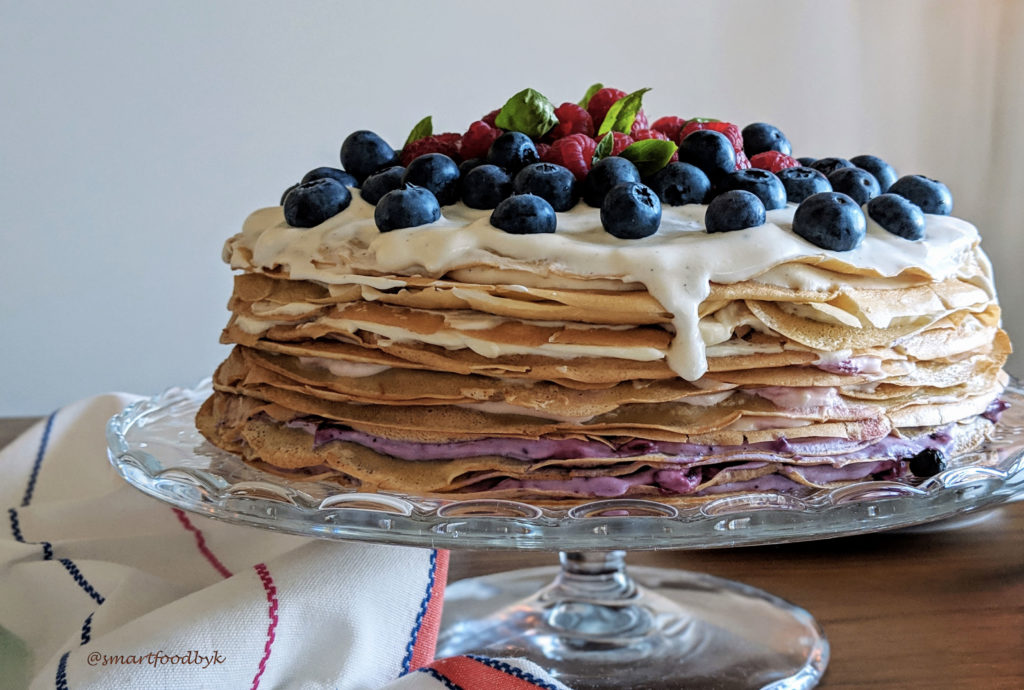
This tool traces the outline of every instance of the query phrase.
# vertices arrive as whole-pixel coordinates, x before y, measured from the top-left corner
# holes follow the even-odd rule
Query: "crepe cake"
[[[885,229],[869,212],[857,247],[841,251],[821,247],[793,230],[798,202],[767,210],[758,225],[727,232],[706,232],[709,204],[661,202],[656,232],[627,240],[607,232],[601,210],[581,201],[555,214],[556,232],[510,233],[493,225],[493,212],[458,201],[441,206],[436,220],[384,232],[366,169],[388,167],[387,153],[371,165],[341,149],[345,168],[361,170],[344,188],[351,198],[301,227],[285,205],[259,209],[225,245],[223,258],[237,272],[222,341],[234,347],[213,377],[214,392],[197,414],[197,426],[210,442],[271,473],[291,478],[332,480],[349,489],[451,499],[492,497],[555,505],[618,496],[681,503],[752,491],[805,492],[873,479],[916,481],[950,467],[988,436],[1001,410],[1009,341],[1002,329],[991,269],[972,224],[942,213],[923,213],[923,237],[913,241]],[[452,140],[426,133],[403,151],[444,148]],[[458,147],[444,154],[457,163]]]

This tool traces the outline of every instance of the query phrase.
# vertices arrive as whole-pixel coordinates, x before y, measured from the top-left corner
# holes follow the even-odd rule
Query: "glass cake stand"
[[[785,543],[867,533],[924,524],[988,508],[1024,494],[1024,392],[1015,380],[1004,397],[1009,403],[990,442],[975,451],[950,460],[944,472],[919,483],[871,481],[800,495],[757,493],[713,498],[696,506],[675,507],[649,500],[621,499],[596,500],[569,508],[546,508],[509,500],[441,500],[399,494],[359,493],[329,482],[295,481],[267,474],[212,446],[194,429],[193,416],[211,391],[208,379],[193,389],[176,388],[129,406],[107,424],[108,455],[116,471],[134,487],[174,506],[229,522],[311,537],[442,548],[560,551],[560,567],[520,570],[455,582],[446,592],[438,656],[471,653],[530,658],[575,690],[606,688],[808,688],[818,684],[828,662],[829,645],[810,613],[758,589],[712,576],[664,568],[624,568],[625,550],[698,549]]]

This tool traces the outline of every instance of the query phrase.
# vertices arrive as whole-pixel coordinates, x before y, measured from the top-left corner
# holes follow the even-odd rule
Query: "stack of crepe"
[[[225,257],[238,269],[223,339],[235,347],[213,377],[215,392],[198,413],[197,426],[211,442],[268,471],[293,478],[332,479],[349,488],[443,498],[506,498],[548,503],[617,496],[683,502],[747,490],[799,492],[873,479],[913,478],[909,461],[925,451],[947,462],[981,442],[992,428],[1006,376],[1001,368],[1009,351],[985,257],[976,246],[960,254],[958,270],[939,280],[918,269],[884,280],[863,269],[808,253],[734,283],[710,282],[698,309],[703,374],[689,381],[672,368],[669,353],[680,321],[641,284],[576,276],[559,287],[537,262],[464,266],[437,275],[346,269],[323,273],[329,280],[295,276],[288,264],[261,261],[257,234],[244,232],[229,240]]]

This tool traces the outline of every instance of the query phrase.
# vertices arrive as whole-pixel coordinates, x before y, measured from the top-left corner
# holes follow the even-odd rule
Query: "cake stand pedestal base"
[[[463,580],[452,584],[446,593],[437,657],[473,653],[493,657],[526,657],[575,690],[621,689],[677,690],[759,688],[808,688],[816,686],[828,664],[829,648],[824,635],[809,613],[765,592],[742,584],[706,575],[661,568],[625,568],[623,551],[562,553],[560,567],[535,568]]]

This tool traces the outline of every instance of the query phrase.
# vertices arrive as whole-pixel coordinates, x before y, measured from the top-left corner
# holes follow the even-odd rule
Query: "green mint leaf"
[[[641,108],[643,94],[652,89],[644,88],[630,94],[615,102],[609,109],[598,131],[598,135],[611,131],[616,131],[624,133],[629,133],[634,122],[637,114]]]
[[[540,138],[558,123],[558,119],[554,112],[554,106],[548,99],[535,90],[528,88],[516,94],[505,103],[496,118],[495,123],[497,127],[509,131],[519,131],[533,138]]]
[[[583,98],[579,103],[580,106],[585,109],[587,108],[591,99],[596,92],[605,87],[600,83],[595,83],[588,88]]]
[[[610,156],[614,145],[614,137],[608,132],[599,142],[592,158],[591,165],[595,164],[602,159]]]
[[[433,131],[432,124],[432,116],[427,115],[415,125],[407,138],[403,147],[408,145],[413,142],[432,135]]]
[[[666,166],[678,148],[676,144],[670,141],[655,139],[636,141],[621,152],[620,156],[629,160],[634,163],[642,176],[649,176]]]
[[[685,124],[696,123],[721,122],[719,120],[714,118],[697,117],[688,119]]]

